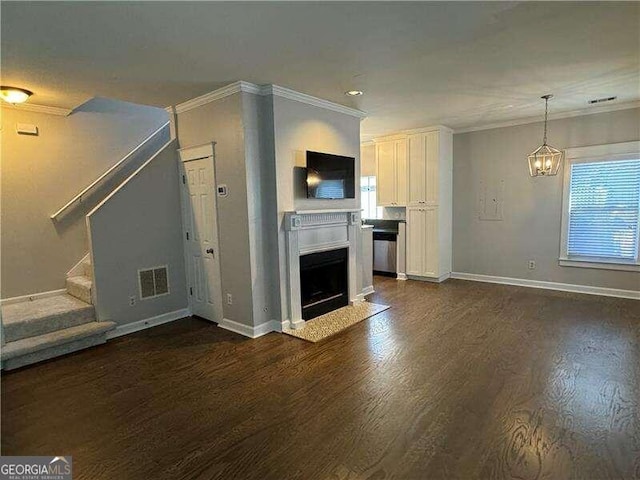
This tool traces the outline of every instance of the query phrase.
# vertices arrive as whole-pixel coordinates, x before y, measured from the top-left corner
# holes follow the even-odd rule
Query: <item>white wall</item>
[[[453,270],[460,272],[632,290],[640,290],[640,273],[559,266],[562,190],[562,170],[556,177],[530,178],[525,156],[541,143],[543,125],[537,123],[454,135],[453,210]],[[549,125],[549,143],[558,148],[564,148],[640,140],[640,109],[626,110],[551,121]],[[504,221],[480,221],[476,212],[481,181],[490,185],[504,179]],[[527,264],[529,259],[536,260],[537,269],[529,270]]]
[[[98,299],[96,307],[98,318],[102,320],[111,320],[121,325],[186,308],[187,302],[181,220],[179,175],[176,142],[172,141],[143,168],[89,217],[95,279],[94,283]],[[143,300],[139,298],[138,270],[168,265],[170,294]],[[136,306],[129,306],[129,297],[136,297]]]
[[[355,117],[281,97],[273,96],[273,117],[275,160],[277,184],[277,210],[280,302],[281,310],[280,320],[289,319],[286,265],[286,250],[283,220],[285,211],[342,208],[360,209],[360,119]],[[356,199],[331,200],[307,199],[304,184],[304,176],[296,174],[294,167],[304,167],[306,163],[306,150],[355,157]]]
[[[101,98],[96,98],[84,104],[67,117],[44,114],[2,107],[1,186],[1,231],[0,236],[2,263],[1,276],[1,297],[5,298],[65,288],[65,274],[88,252],[86,229],[84,215],[109,192],[109,184],[74,208],[56,224],[48,217],[137,145],[148,135],[167,121],[166,112],[161,109]],[[39,136],[17,135],[15,127],[16,123],[35,124],[39,130]]]

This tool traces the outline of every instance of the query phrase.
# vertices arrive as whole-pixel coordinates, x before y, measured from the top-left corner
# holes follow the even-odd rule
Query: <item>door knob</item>
[[[215,253],[214,252],[214,249],[212,248],[210,248],[206,250],[206,253],[211,254]]]

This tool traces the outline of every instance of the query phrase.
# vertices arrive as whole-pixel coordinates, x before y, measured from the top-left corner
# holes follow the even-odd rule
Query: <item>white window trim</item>
[[[640,157],[640,141],[572,148],[565,150],[565,159],[563,192],[561,241],[559,262],[560,266],[630,271],[640,272],[640,255],[637,261],[627,261],[618,259],[569,256],[567,252],[568,244],[568,232],[571,165],[575,163],[636,159]],[[640,244],[638,248],[640,252]]]

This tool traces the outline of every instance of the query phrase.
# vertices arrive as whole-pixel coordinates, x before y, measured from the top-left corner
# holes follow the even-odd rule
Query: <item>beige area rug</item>
[[[389,306],[371,303],[365,301],[354,305],[346,306],[315,318],[306,322],[304,327],[300,329],[283,329],[283,333],[311,342],[315,343],[340,332],[357,323],[390,308]]]

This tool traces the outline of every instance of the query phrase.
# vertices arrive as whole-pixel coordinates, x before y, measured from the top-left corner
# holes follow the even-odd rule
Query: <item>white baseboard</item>
[[[397,280],[407,280],[407,276],[406,273],[397,273]]]
[[[450,278],[466,280],[510,285],[534,288],[555,290],[562,291],[595,295],[614,297],[640,300],[640,291],[625,290],[591,286],[560,283],[553,282],[513,278],[458,272],[453,272]]]
[[[450,272],[443,275],[438,278],[438,282],[442,282],[450,278],[451,278],[452,273]]]
[[[55,296],[66,293],[66,289],[59,289],[45,292],[41,292],[32,294],[9,298],[0,300],[0,305],[5,305],[19,303],[29,301]]]
[[[366,287],[362,290],[362,291],[361,295],[364,297],[371,294],[375,293],[375,291],[373,285],[370,286]]]
[[[420,276],[410,275],[406,278],[412,280],[435,283],[441,283],[446,280],[450,278],[451,278],[452,273],[447,273],[437,277],[426,277]]]
[[[256,338],[274,331],[281,331],[281,327],[280,323],[274,320],[271,320],[254,327],[249,326],[227,319],[223,319],[218,325],[219,327],[242,335],[251,338]]]
[[[187,308],[185,308],[138,321],[117,326],[115,329],[106,333],[107,340],[129,334],[156,326],[190,316],[192,312]]]

